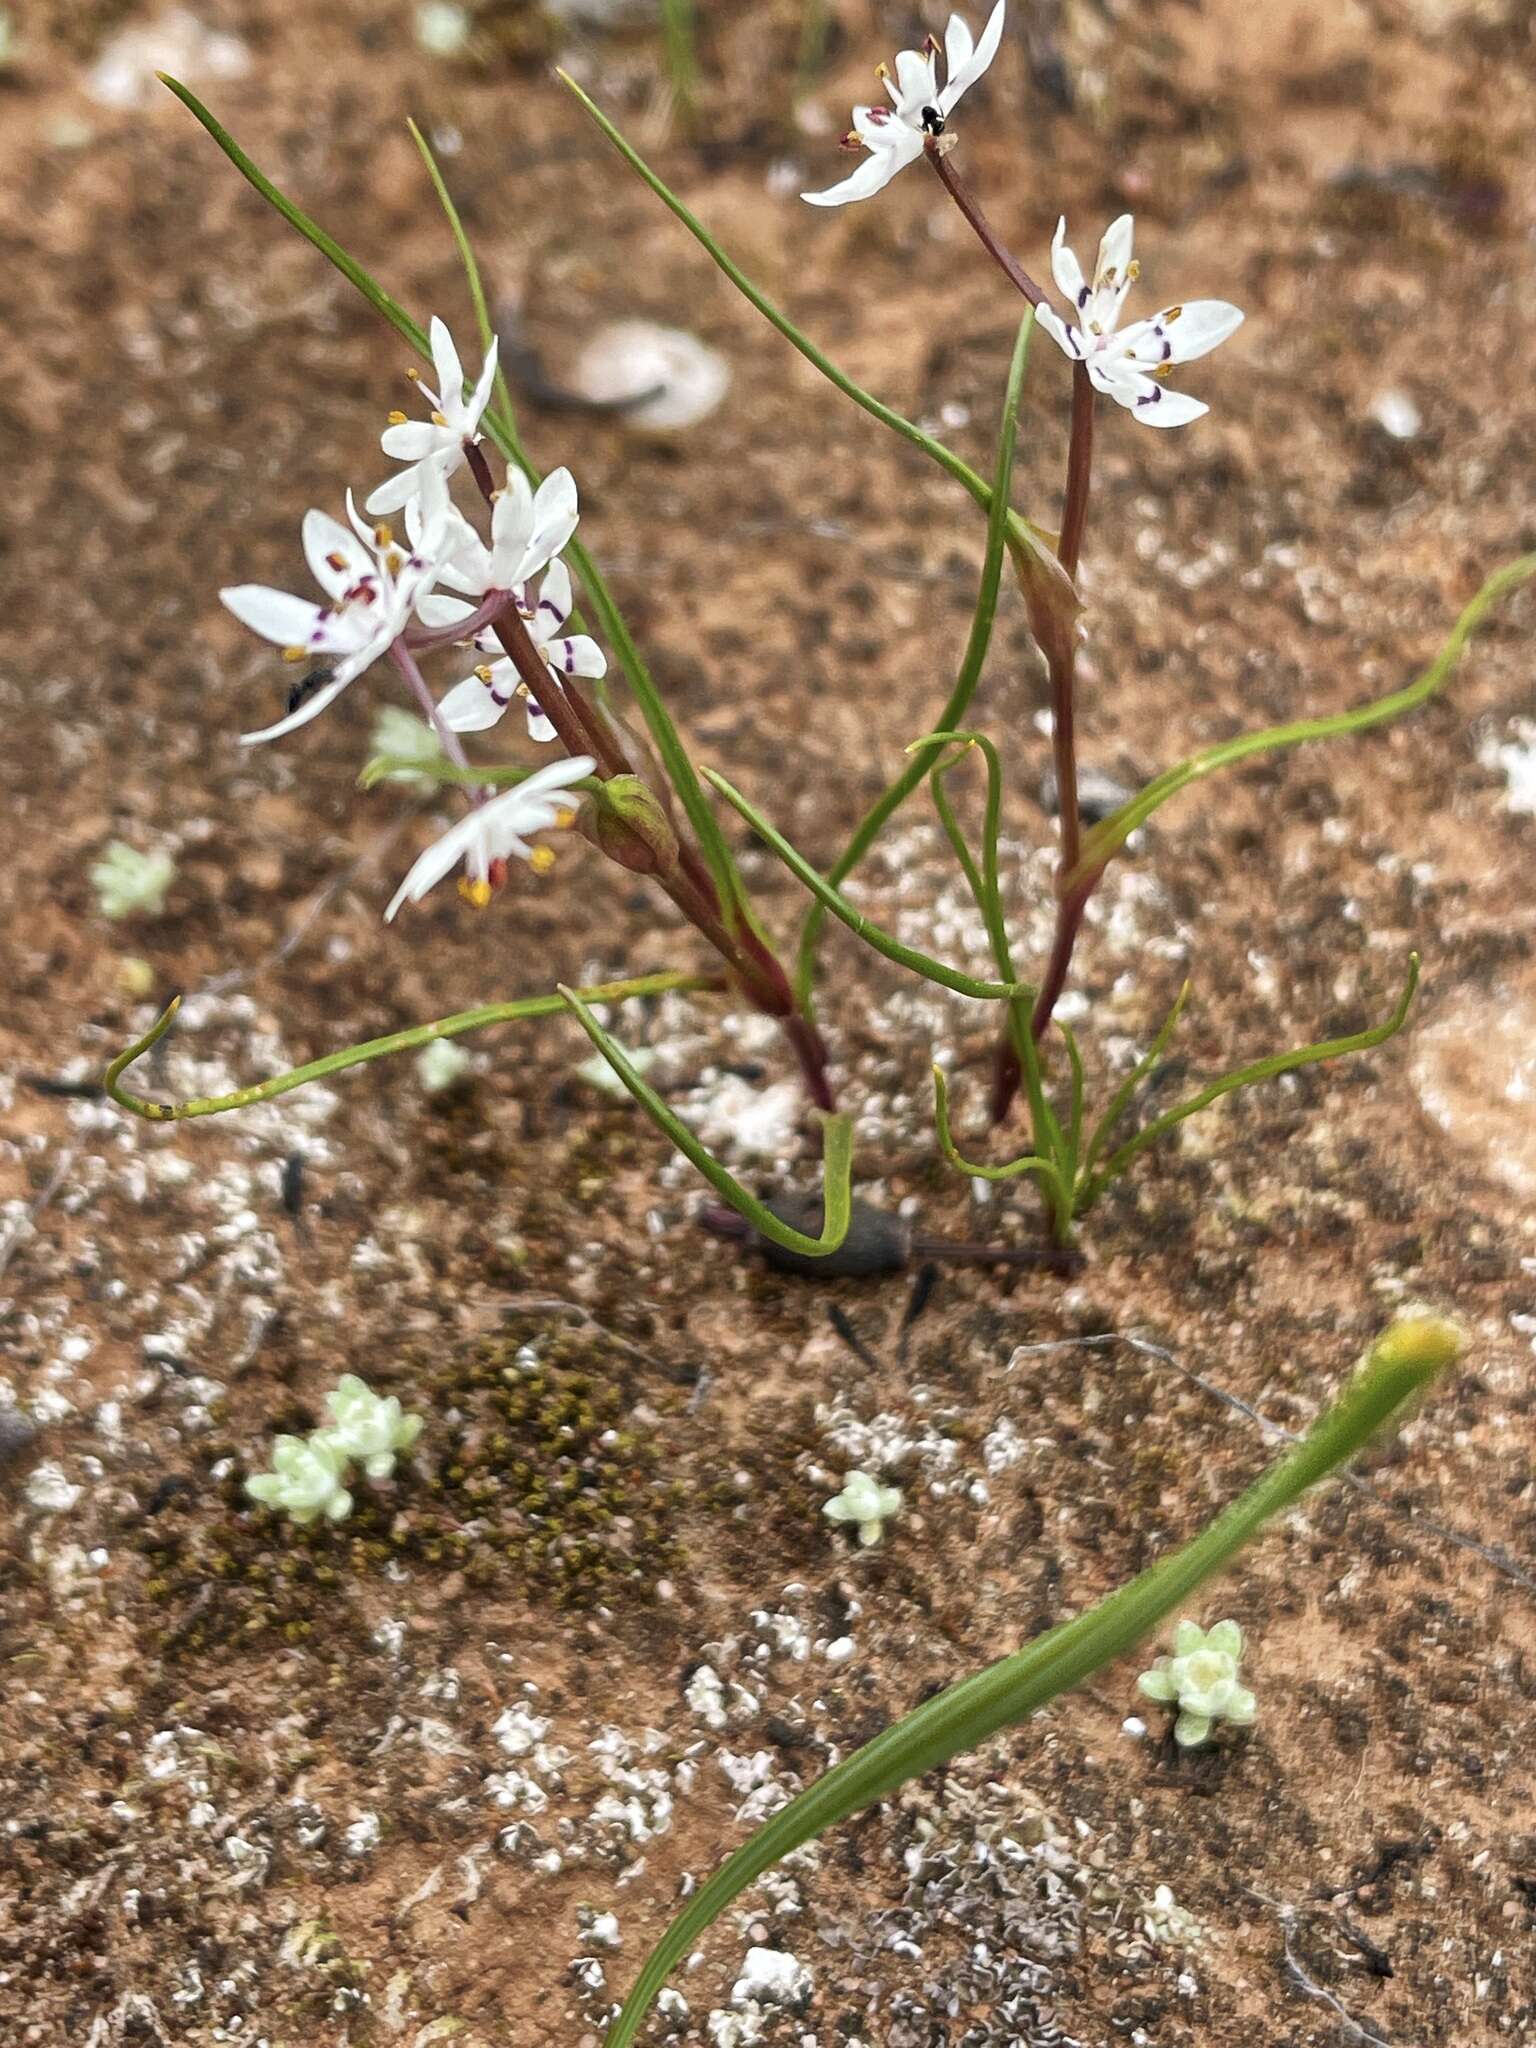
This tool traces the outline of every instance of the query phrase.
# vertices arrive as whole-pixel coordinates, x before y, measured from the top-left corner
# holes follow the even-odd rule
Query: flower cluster
[[[423,1417],[405,1414],[398,1396],[378,1397],[358,1375],[346,1374],[326,1399],[333,1421],[305,1438],[278,1435],[273,1446],[272,1471],[248,1477],[245,1490],[254,1500],[287,1513],[294,1522],[303,1525],[322,1517],[338,1522],[347,1516],[354,1502],[347,1483],[354,1463],[372,1480],[385,1480],[393,1474],[397,1455],[412,1447],[424,1425]]]
[[[1188,1619],[1176,1627],[1173,1656],[1162,1656],[1138,1678],[1138,1687],[1145,1697],[1177,1708],[1174,1737],[1182,1747],[1198,1747],[1209,1740],[1215,1723],[1221,1719],[1239,1726],[1251,1724],[1257,1715],[1254,1693],[1239,1682],[1239,1662],[1244,1648],[1242,1631],[1231,1619],[1218,1622],[1207,1632]]]
[[[545,745],[558,737],[542,699],[572,678],[602,678],[606,660],[594,639],[564,632],[573,604],[571,576],[561,557],[579,522],[577,489],[568,469],[556,469],[535,488],[519,468],[509,467],[501,487],[492,489],[479,431],[497,372],[494,341],[473,389],[467,392],[460,355],[446,324],[434,317],[430,338],[438,388],[414,378],[431,410],[425,421],[394,414],[382,438],[383,451],[406,466],[370,494],[364,519],[347,493],[347,524],[318,509],[308,511],[302,525],[303,550],[323,602],[253,583],[221,591],[226,608],[295,664],[315,664],[292,691],[283,718],[243,738],[248,745],[279,739],[311,721],[377,662],[389,658],[426,714],[439,749],[460,767],[467,766],[457,736],[494,727],[516,696],[525,700],[529,736]],[[532,835],[573,823],[574,809],[563,793],[593,772],[594,758],[578,754],[543,768],[496,797],[476,787],[465,791],[470,810],[413,864],[386,911],[389,919],[463,862],[462,891],[476,905],[487,901],[514,856],[542,871],[553,857]],[[437,701],[420,673],[419,656],[444,646],[458,646],[483,657]],[[452,501],[448,483],[468,462],[491,499],[488,539]],[[384,517],[395,512],[404,520],[403,543]]]

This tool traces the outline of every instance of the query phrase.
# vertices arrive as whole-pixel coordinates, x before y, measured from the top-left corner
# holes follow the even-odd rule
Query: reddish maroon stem
[[[1045,295],[1002,242],[952,165],[951,152],[944,139],[930,135],[924,140],[927,159],[952,199],[987,251],[1012,285],[1036,308],[1045,302]]]
[[[1060,825],[1059,881],[1075,869],[1080,855],[1081,833],[1075,737],[1076,631],[1071,626],[1050,634],[1043,648],[1050,676],[1053,758]],[[1083,363],[1074,367],[1068,460],[1058,558],[1068,575],[1076,580],[1088,510],[1093,452],[1094,390]],[[925,145],[928,160],[960,211],[1002,273],[1033,307],[1045,303],[1045,295],[1005,246],[956,171],[941,140],[930,135]],[[1032,1013],[1031,1030],[1037,1043],[1043,1037],[1065,985],[1086,905],[1098,879],[1096,874],[1088,883],[1059,895],[1051,955]],[[1006,1033],[995,1050],[991,1110],[994,1124],[1006,1116],[1022,1079],[1017,1051]]]
[[[837,1106],[828,1075],[826,1048],[814,1024],[802,1013],[780,960],[746,918],[731,932],[723,921],[718,890],[706,861],[696,846],[680,835],[677,872],[654,877],[682,913],[722,956],[748,1000],[780,1023],[799,1063],[808,1092],[818,1108],[830,1112]],[[514,602],[494,620],[496,635],[569,755],[592,754],[605,778],[636,772],[627,751],[609,719],[572,678],[562,684],[539,655]],[[486,457],[476,443],[465,442],[466,461],[488,505],[494,501],[494,484]]]

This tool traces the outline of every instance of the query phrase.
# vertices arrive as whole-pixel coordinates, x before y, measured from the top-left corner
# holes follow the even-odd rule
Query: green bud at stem
[[[655,793],[635,775],[613,776],[582,804],[577,829],[604,855],[629,871],[668,878],[677,872],[679,861],[679,843],[672,825]]]

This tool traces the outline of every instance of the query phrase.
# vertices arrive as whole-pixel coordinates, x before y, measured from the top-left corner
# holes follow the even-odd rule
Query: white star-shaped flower
[[[489,402],[497,366],[499,344],[494,338],[477,382],[466,398],[464,368],[447,324],[434,315],[430,325],[430,343],[437,383],[435,392],[413,372],[413,379],[433,408],[429,421],[412,421],[403,414],[392,415],[381,442],[385,455],[410,465],[374,490],[365,507],[375,517],[401,510],[420,490],[423,473],[434,469],[445,481],[464,463],[466,446],[479,442],[478,426]]]
[[[487,902],[494,887],[503,879],[508,858],[516,856],[541,871],[554,859],[548,848],[536,848],[528,842],[531,834],[571,822],[575,814],[561,792],[592,772],[596,762],[590,757],[578,756],[551,762],[520,783],[468,813],[423,852],[407,874],[384,914],[391,921],[405,901],[418,902],[462,860],[466,868],[465,893],[477,906]]]
[[[477,650],[495,657],[448,691],[437,708],[442,722],[456,732],[481,732],[497,724],[515,695],[522,694],[526,701],[528,729],[532,739],[546,744],[557,736],[532,694],[525,689],[514,662],[503,653],[493,627],[483,628],[472,641]],[[535,599],[531,583],[514,593],[517,609],[541,658],[555,675],[598,679],[606,673],[606,659],[597,642],[588,636],[561,633],[573,607],[571,578],[565,564],[557,558],[548,569]],[[472,607],[460,600],[438,596],[424,601],[423,614],[432,625],[445,624],[472,614]]]
[[[309,568],[329,601],[323,605],[267,586],[243,585],[221,589],[221,601],[246,627],[283,648],[289,661],[330,660],[327,679],[273,726],[241,736],[245,745],[279,738],[313,719],[403,634],[419,603],[436,581],[449,532],[446,484],[434,475],[426,476],[410,553],[399,548],[387,527],[370,528],[358,517],[349,492],[347,502],[351,531],[326,513],[311,508],[302,524],[302,541]]]
[[[454,507],[448,511],[448,532],[437,580],[446,588],[478,601],[493,591],[515,592],[546,567],[568,544],[579,522],[578,492],[570,471],[562,467],[548,474],[535,491],[520,469],[509,467],[505,487],[497,492],[491,510],[491,538],[488,546],[472,524]],[[443,600],[431,599],[419,608],[424,623],[434,626],[453,623],[459,615],[447,610]],[[419,509],[409,504],[406,509],[407,529],[414,536],[430,512],[424,500]]]
[[[978,42],[974,42],[968,24],[957,14],[951,16],[945,34],[946,83],[940,88],[937,81],[938,43],[930,36],[922,51],[903,50],[895,57],[894,74],[883,64],[878,70],[892,105],[854,107],[852,132],[843,139],[845,148],[868,150],[869,156],[849,177],[826,191],[801,193],[803,200],[817,206],[835,206],[867,198],[882,189],[901,169],[922,155],[926,137],[943,133],[949,117],[961,97],[990,67],[1000,44],[1005,15],[1005,0],[998,0]]]
[[[1057,285],[1073,304],[1071,325],[1045,304],[1038,309],[1037,321],[1072,361],[1084,363],[1093,385],[1149,426],[1172,427],[1191,422],[1210,410],[1204,402],[1168,389],[1161,380],[1174,365],[1203,357],[1231,335],[1244,320],[1242,310],[1222,300],[1198,300],[1172,305],[1123,329],[1117,327],[1126,296],[1141,272],[1132,257],[1134,218],[1126,213],[1115,220],[1101,238],[1093,281],[1089,286],[1074,253],[1065,243],[1066,222],[1060,219],[1052,244],[1052,271]]]

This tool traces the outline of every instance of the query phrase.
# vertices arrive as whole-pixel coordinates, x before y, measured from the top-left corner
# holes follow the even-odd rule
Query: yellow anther
[[[337,572],[345,570],[348,565],[345,557],[339,551],[333,551],[326,556],[327,565]]]
[[[1152,377],[1158,380],[1165,380],[1171,375],[1173,366],[1169,363],[1161,363],[1153,368],[1150,373]]]
[[[577,814],[572,808],[562,807],[556,813],[554,823],[560,829],[568,829],[574,825]]]
[[[883,61],[876,66],[875,76],[882,82],[888,81],[890,74],[889,66]]]
[[[529,863],[535,873],[542,875],[547,873],[556,865],[556,856],[553,850],[545,846],[537,846],[531,853]]]
[[[389,412],[387,419],[389,425],[394,426],[407,423],[408,415],[402,411],[395,409]]]
[[[441,428],[446,428],[448,424],[443,414],[439,410],[434,410],[430,416],[432,423]]]
[[[1185,309],[1181,303],[1166,309],[1162,317],[1165,322],[1171,323],[1180,317]]]
[[[300,646],[287,646],[282,651],[282,658],[286,663],[297,664],[306,661],[309,657],[308,650]]]
[[[394,538],[392,529],[388,524],[380,523],[374,529],[376,546],[381,550],[387,549],[393,545]]]
[[[1127,266],[1126,273],[1127,281],[1131,283],[1137,282],[1141,276],[1142,268],[1139,259],[1132,259]]]
[[[421,371],[413,366],[407,368],[405,372],[406,377],[415,384],[421,382]]]
[[[492,681],[492,670],[489,664],[482,663],[476,666],[473,673],[483,684],[489,687]]]
[[[482,910],[487,907],[492,899],[493,892],[489,881],[484,878],[461,877],[458,886],[460,897],[472,907],[478,910]]]

